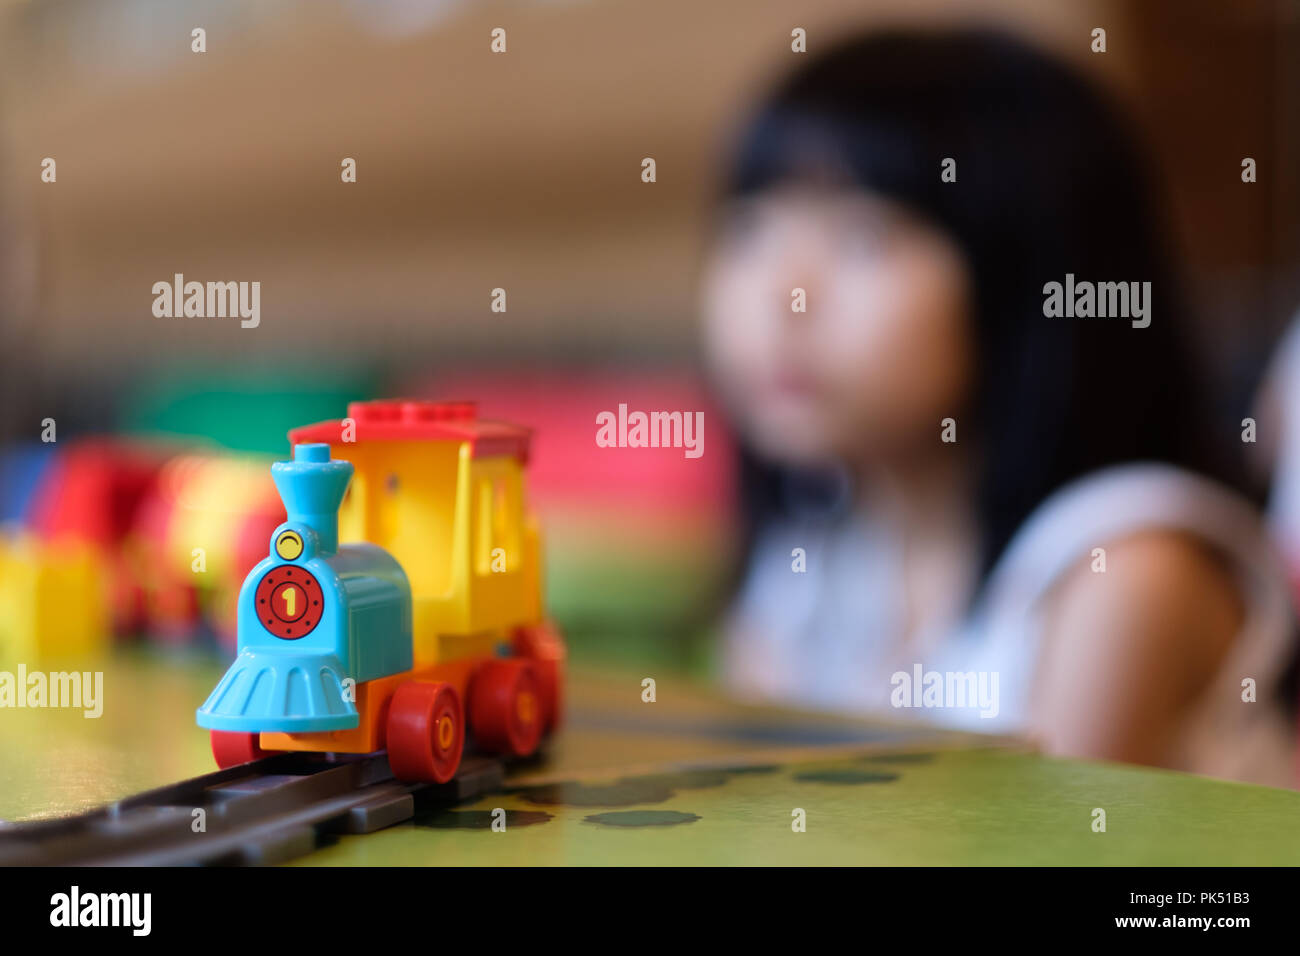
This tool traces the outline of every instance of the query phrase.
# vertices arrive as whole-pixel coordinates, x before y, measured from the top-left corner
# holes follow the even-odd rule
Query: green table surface
[[[1292,865],[1300,863],[1300,794],[1151,769],[1046,758],[1013,741],[937,731],[921,724],[886,724],[742,705],[673,675],[578,671],[571,682],[569,720],[542,760],[512,772],[506,790],[460,806],[422,811],[410,822],[367,836],[335,836],[299,865],[910,864]],[[205,735],[193,723],[193,711],[221,672],[221,665],[199,658],[128,652],[104,661],[104,716],[91,720],[69,711],[0,709],[0,818],[13,821],[67,814],[213,769]],[[642,677],[656,677],[656,702],[642,702]],[[1106,832],[1093,832],[1095,808],[1106,813]],[[804,811],[805,832],[792,829],[796,810]]]

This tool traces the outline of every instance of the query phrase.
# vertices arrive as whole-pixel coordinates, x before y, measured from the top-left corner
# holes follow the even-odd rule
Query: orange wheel
[[[263,750],[260,745],[260,735],[255,733],[232,732],[214,730],[210,732],[211,751],[219,768],[224,769],[257,760],[270,755],[276,752]]]
[[[536,750],[541,738],[543,724],[542,699],[534,663],[518,658],[488,660],[475,673],[469,692],[471,726],[478,745],[487,752],[524,756]]]
[[[400,780],[445,783],[454,776],[459,766],[464,746],[464,717],[458,695],[450,684],[439,682],[410,681],[399,686],[392,698],[387,719],[387,746],[389,762],[394,775]]]

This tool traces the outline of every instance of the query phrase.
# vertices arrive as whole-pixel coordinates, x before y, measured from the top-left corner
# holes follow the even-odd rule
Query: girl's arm
[[[1048,608],[1044,648],[1035,685],[1031,731],[1049,753],[1174,767],[1179,762],[1174,746],[1183,716],[1213,678],[1244,621],[1244,609],[1236,585],[1226,567],[1198,540],[1175,532],[1147,532],[1117,541],[1098,543],[1106,549],[1106,571],[1094,573],[1087,563],[1059,585]]]

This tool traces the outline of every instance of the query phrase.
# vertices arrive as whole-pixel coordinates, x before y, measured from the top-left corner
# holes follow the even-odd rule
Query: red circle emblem
[[[322,589],[314,577],[301,567],[286,565],[274,568],[266,573],[257,586],[254,597],[255,606],[259,621],[266,629],[279,638],[292,640],[307,636],[319,622],[323,607]]]

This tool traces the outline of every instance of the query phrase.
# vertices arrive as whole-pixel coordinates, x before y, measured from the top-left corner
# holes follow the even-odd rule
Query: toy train
[[[271,534],[269,554],[245,578],[237,604],[237,658],[197,713],[197,723],[210,731],[214,758],[223,769],[279,750],[366,754],[384,750],[397,779],[446,783],[457,771],[468,731],[478,751],[514,756],[530,755],[560,720],[565,649],[560,634],[542,616],[539,531],[524,499],[530,433],[524,428],[477,419],[472,403],[375,401],[350,404],[347,418],[292,430],[293,459],[270,468],[288,516]]]

